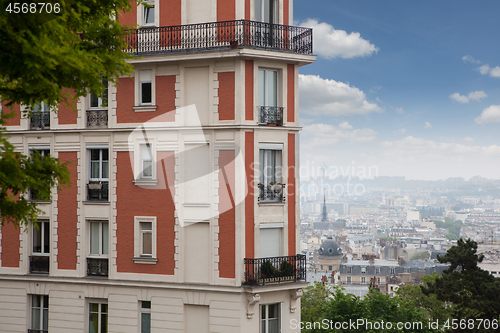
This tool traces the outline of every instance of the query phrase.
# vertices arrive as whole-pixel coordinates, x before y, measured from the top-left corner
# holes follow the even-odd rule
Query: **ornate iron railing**
[[[283,126],[283,115],[284,107],[264,106],[259,106],[259,124],[267,125],[268,124],[273,124],[277,126]]]
[[[48,256],[30,256],[30,273],[43,274],[49,274],[49,263],[50,257]]]
[[[284,192],[285,184],[278,184],[272,185],[270,184],[266,185],[258,183],[259,193],[258,201],[261,203],[274,202],[285,202],[285,197]]]
[[[30,129],[39,130],[43,130],[50,129],[50,112],[46,111],[41,111],[39,112],[33,112],[30,119]]]
[[[87,200],[90,201],[109,201],[109,183],[107,182],[102,182],[99,184],[93,184],[91,183],[87,184]]]
[[[125,38],[126,44],[125,51],[137,55],[159,53],[171,53],[203,50],[241,48],[251,48],[271,50],[301,54],[312,54],[312,29],[308,28],[275,24],[245,20],[227,21],[163,27],[145,27],[131,30]]]
[[[28,328],[27,333],[48,333],[48,330],[38,329],[29,329]]]
[[[87,127],[92,128],[107,128],[108,124],[108,111],[106,110],[87,110]]]
[[[87,258],[87,276],[100,276],[107,277],[108,275],[108,258]]]
[[[245,258],[245,279],[244,284],[251,285],[257,285],[276,284],[302,281],[306,281],[306,255],[298,254],[294,256],[286,256],[263,258]]]

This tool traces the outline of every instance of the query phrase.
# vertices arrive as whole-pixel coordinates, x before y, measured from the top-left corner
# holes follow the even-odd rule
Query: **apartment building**
[[[128,37],[126,50],[134,55],[132,76],[121,77],[102,95],[90,94],[76,102],[77,113],[63,103],[56,112],[42,102],[29,119],[22,115],[23,105],[13,106],[17,116],[7,120],[6,129],[18,152],[48,154],[68,163],[72,184],[58,192],[54,188],[52,202],[38,196],[35,189],[25,195],[36,201],[44,212],[26,231],[5,223],[0,232],[0,332],[86,332],[95,333],[118,332],[243,332],[280,333],[291,332],[289,320],[300,320],[300,297],[305,286],[305,256],[299,254],[298,103],[298,67],[314,62],[311,28],[293,27],[293,5],[291,0],[156,0],[145,2],[119,18],[122,24],[138,26]]]

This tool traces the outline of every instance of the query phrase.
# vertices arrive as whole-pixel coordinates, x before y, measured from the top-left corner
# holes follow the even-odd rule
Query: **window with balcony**
[[[258,72],[258,98],[259,124],[264,125],[270,125],[283,126],[283,107],[278,107],[278,70],[265,69],[260,68]]]
[[[108,333],[108,304],[103,302],[93,302],[95,301],[89,303],[89,320],[88,324],[89,328],[89,333]]]
[[[275,26],[278,21],[278,14],[277,5],[278,1],[274,0],[255,0],[255,21],[258,22],[255,28],[255,33],[256,43],[258,46],[267,47],[273,46],[277,36],[276,35],[277,31]]]
[[[259,202],[263,203],[270,202],[284,202],[284,184],[282,184],[282,156],[283,144],[259,144],[259,151]]]
[[[32,253],[30,257],[30,273],[47,274],[49,273],[50,247],[50,225],[49,221],[37,221],[32,224]]]
[[[87,185],[87,201],[108,201],[109,189],[109,156],[108,149],[89,149],[90,170],[89,175],[89,182]]]
[[[280,303],[275,303],[273,304],[265,304],[261,305],[261,326],[260,333],[281,333],[280,326]]]
[[[105,88],[103,93],[99,95],[92,91],[89,95],[89,108],[87,111],[87,127],[102,128],[107,127],[108,123],[108,115],[107,111],[108,107],[108,81],[104,79],[103,84]]]
[[[30,147],[30,156],[32,156],[35,154],[40,154],[41,157],[46,157],[50,156],[50,147],[46,146],[39,146],[37,147]],[[33,188],[34,189],[30,189],[29,193],[30,197],[30,200],[35,201],[47,201],[50,199],[43,197],[43,195],[37,189]]]
[[[28,329],[28,333],[48,333],[48,317],[49,299],[49,295],[31,295],[30,299],[31,303],[31,316],[30,329]]]
[[[42,102],[31,107],[32,111],[30,122],[30,129],[37,130],[43,130],[50,129],[50,107],[46,102]]]
[[[92,276],[108,276],[108,265],[109,243],[109,223],[106,221],[91,221],[89,224],[89,239],[90,245],[89,256],[87,259],[87,275]]]
[[[141,333],[151,333],[151,301],[140,301],[140,323]]]

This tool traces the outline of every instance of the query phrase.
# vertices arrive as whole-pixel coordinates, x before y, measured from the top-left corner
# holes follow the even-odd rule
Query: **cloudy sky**
[[[496,179],[500,177],[500,1],[440,0],[401,1],[391,0],[294,0],[294,24],[313,28],[315,63],[301,68],[299,81],[300,93],[301,147],[301,165],[311,168],[325,164],[338,170],[343,167],[376,170],[380,176],[404,176],[408,179],[438,180],[453,177],[469,178],[476,175]]]

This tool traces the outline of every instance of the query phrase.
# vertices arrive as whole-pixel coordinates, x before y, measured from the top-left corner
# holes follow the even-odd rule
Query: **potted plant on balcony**
[[[269,260],[266,260],[262,265],[261,263],[260,270],[261,278],[262,278],[266,279],[275,277],[276,275],[277,270],[276,269]]]
[[[269,190],[277,191],[281,190],[283,185],[282,183],[272,182],[267,185]]]
[[[102,183],[99,181],[90,181],[88,185],[88,188],[92,190],[100,190],[102,187]]]
[[[281,276],[286,277],[293,277],[296,270],[294,266],[290,263],[287,261],[285,260],[281,262],[280,267],[280,272]]]

